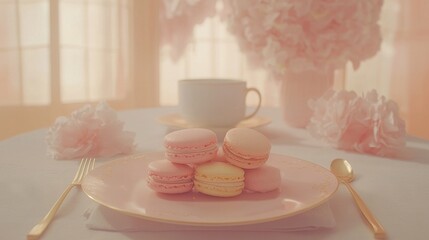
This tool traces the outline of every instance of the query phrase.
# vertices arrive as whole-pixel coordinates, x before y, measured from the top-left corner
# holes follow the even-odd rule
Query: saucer
[[[180,128],[185,128],[200,127],[202,126],[193,125],[189,123],[184,119],[182,117],[179,113],[172,113],[174,114],[170,114],[159,117],[158,120],[161,124],[171,127]],[[229,127],[209,127],[207,128],[214,129],[226,129],[236,127],[254,128],[264,126],[269,124],[273,120],[270,118],[258,115],[256,115],[252,117],[251,118],[240,121],[237,125]]]

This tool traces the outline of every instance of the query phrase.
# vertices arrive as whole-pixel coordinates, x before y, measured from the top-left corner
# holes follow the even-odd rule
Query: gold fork
[[[95,158],[83,158],[80,163],[79,168],[74,178],[55,203],[44,218],[36,225],[35,225],[27,235],[27,240],[38,239],[43,233],[53,219],[57,211],[60,207],[67,195],[73,187],[81,185],[82,179],[86,176],[88,172],[94,168],[95,162]]]

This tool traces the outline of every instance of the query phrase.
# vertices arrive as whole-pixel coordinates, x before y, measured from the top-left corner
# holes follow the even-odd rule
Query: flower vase
[[[319,99],[328,89],[332,88],[334,81],[334,71],[308,71],[298,72],[288,71],[285,76],[282,83],[280,98],[280,105],[282,109],[284,121],[290,126],[298,128],[305,128],[309,122],[312,115],[312,111],[307,104],[310,99]]]

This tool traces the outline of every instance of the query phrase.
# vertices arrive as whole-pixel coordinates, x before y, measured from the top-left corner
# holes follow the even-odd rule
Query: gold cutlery
[[[384,239],[386,236],[385,230],[375,217],[373,215],[362,199],[354,189],[350,183],[354,180],[354,175],[353,170],[350,164],[346,160],[342,159],[334,159],[331,163],[330,167],[331,171],[347,188],[350,191],[355,202],[359,208],[362,214],[371,226],[374,233],[375,238],[380,239]]]
[[[31,240],[40,238],[40,237],[53,219],[57,211],[60,207],[67,195],[73,187],[81,185],[83,179],[89,171],[93,169],[95,164],[95,158],[83,158],[80,164],[77,172],[74,178],[55,203],[44,218],[36,225],[35,225],[27,235],[27,240]]]

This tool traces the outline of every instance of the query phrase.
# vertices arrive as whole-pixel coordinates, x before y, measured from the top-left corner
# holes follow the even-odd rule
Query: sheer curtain
[[[0,0],[0,112],[1,124],[0,139],[14,134],[32,129],[51,125],[56,117],[68,114],[85,103],[107,100],[113,107],[120,109],[147,106],[152,106],[157,103],[156,96],[151,89],[154,70],[139,74],[141,67],[133,67],[135,62],[147,66],[141,62],[150,62],[154,59],[153,54],[146,59],[148,47],[153,49],[155,45],[147,44],[143,47],[134,47],[134,40],[141,42],[149,42],[147,36],[153,33],[155,14],[151,13],[153,1],[109,0]],[[141,83],[144,77],[152,80]],[[144,23],[135,25],[136,20]],[[136,8],[139,14],[133,14]],[[140,29],[132,29],[137,25]],[[134,91],[139,88],[143,90]]]
[[[4,106],[19,105],[45,105],[82,102],[90,100],[109,99],[122,99],[125,95],[126,91],[121,83],[129,78],[130,71],[128,67],[130,63],[129,48],[130,44],[129,31],[129,2],[117,0],[102,1],[64,0],[53,1],[45,0],[2,0],[1,5],[0,38],[2,69],[1,93],[4,97],[0,104]]]
[[[406,1],[408,0],[399,0],[400,11],[398,17],[398,29],[393,42],[395,50],[393,58],[392,68],[391,91],[392,97],[400,101],[403,112],[408,125],[408,130],[416,135],[429,139],[429,125],[428,127],[429,111],[428,105],[429,101],[429,62],[428,58],[429,54],[429,2],[422,0]]]
[[[0,74],[1,82],[0,93],[2,97],[0,104],[3,106],[25,104],[39,105],[48,104],[51,100],[49,87],[50,83],[50,56],[49,45],[50,39],[49,30],[49,2],[45,0],[39,1],[0,1]]]
[[[429,139],[429,127],[427,123],[429,116],[429,111],[427,105],[429,102],[429,62],[427,57],[429,53],[429,16],[427,13],[429,10],[429,2],[422,0],[409,1],[407,0],[390,0],[384,2],[381,19],[381,24],[383,36],[383,43],[379,54],[369,61],[364,63],[358,71],[354,72],[349,68],[347,74],[346,88],[358,91],[366,91],[374,88],[379,92],[389,98],[394,100],[398,103],[401,114],[406,123],[408,133],[417,136]]]

